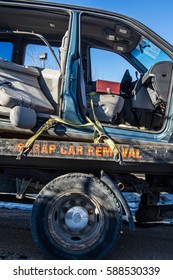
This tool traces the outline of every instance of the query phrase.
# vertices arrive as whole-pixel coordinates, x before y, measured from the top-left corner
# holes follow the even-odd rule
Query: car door
[[[133,141],[162,141],[169,140],[172,111],[172,95],[173,51],[172,46],[166,42],[149,29],[138,22],[128,18],[115,15],[110,15],[91,13],[82,13],[80,18],[81,28],[81,53],[84,69],[84,76],[86,87],[86,97],[93,91],[94,112],[104,127],[105,131],[113,138],[120,142]],[[93,120],[92,109],[88,100],[87,110],[86,114]],[[113,88],[118,84],[119,90],[114,93]],[[103,85],[99,89],[98,85],[99,83]]]

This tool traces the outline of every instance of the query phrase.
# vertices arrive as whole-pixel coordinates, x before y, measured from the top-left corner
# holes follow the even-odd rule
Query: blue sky
[[[146,25],[152,29],[162,37],[168,41],[169,43],[173,44],[173,0],[166,0],[162,1],[158,0],[142,0],[144,1],[138,0],[106,0],[108,1],[102,0],[60,0],[56,1],[46,0],[49,2],[56,2],[66,4],[72,4],[82,6],[87,6],[116,12],[121,13],[134,18],[138,20]]]

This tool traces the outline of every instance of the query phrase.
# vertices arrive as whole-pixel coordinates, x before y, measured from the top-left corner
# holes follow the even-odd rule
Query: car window
[[[125,59],[121,56],[115,53],[109,51],[93,48],[90,49],[91,65],[92,77],[92,81],[95,81],[99,79],[112,81],[121,82],[123,76],[127,68],[129,70],[133,80],[136,80],[136,69]]]
[[[142,37],[139,43],[136,47],[131,53],[146,69],[148,69],[153,65],[158,62],[163,61],[170,61],[171,59],[166,53],[154,44],[149,40],[143,37]]]
[[[13,48],[13,44],[11,42],[7,42],[3,41],[3,43],[1,40],[0,45],[0,57],[5,60],[11,61],[12,59]]]
[[[51,53],[49,48],[47,46],[35,44],[28,44],[26,47],[24,62],[24,65],[29,66],[33,66],[43,68],[55,69],[59,69],[59,67],[55,59]],[[54,52],[57,57],[59,53],[59,48],[57,47],[52,47],[52,49]]]

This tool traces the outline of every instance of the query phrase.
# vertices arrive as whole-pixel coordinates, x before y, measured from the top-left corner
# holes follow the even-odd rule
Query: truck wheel
[[[73,173],[61,176],[53,180],[42,189],[34,203],[31,218],[31,229],[34,240],[42,252],[50,259],[100,259],[102,258],[111,251],[119,239],[121,228],[122,219],[121,218],[121,208],[113,192],[101,181],[92,175],[88,175],[79,173]]]

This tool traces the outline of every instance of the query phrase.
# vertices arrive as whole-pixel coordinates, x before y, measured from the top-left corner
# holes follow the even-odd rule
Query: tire
[[[122,220],[121,208],[113,192],[101,181],[92,175],[77,173],[73,173],[71,174],[63,175],[53,180],[42,189],[34,203],[31,216],[31,229],[34,240],[42,252],[46,255],[48,259],[102,259],[111,251],[118,241],[120,235]]]

